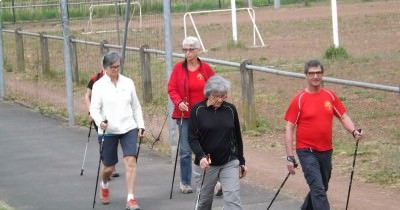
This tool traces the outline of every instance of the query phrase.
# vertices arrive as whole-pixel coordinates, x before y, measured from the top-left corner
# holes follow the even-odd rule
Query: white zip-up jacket
[[[100,123],[107,119],[108,125],[106,131],[107,134],[123,134],[135,128],[145,128],[144,125],[143,115],[140,103],[136,93],[134,82],[129,78],[119,74],[116,85],[113,84],[110,77],[106,74],[101,78],[95,82],[93,87],[90,108],[90,114],[98,127],[98,133],[102,135],[103,131],[100,127]]]

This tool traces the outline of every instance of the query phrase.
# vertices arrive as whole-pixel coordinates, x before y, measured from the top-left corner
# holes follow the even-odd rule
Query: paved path
[[[16,104],[2,101],[0,105],[0,200],[18,210],[46,210],[50,209],[67,210],[92,209],[92,205],[98,164],[98,145],[93,137],[90,141],[87,153],[84,175],[80,177],[80,172],[85,145],[87,141],[88,128],[78,127],[68,127],[66,121],[46,117],[37,112]],[[172,165],[169,157],[161,156],[152,152],[148,147],[142,146],[139,160],[136,197],[143,210],[188,210],[193,209],[196,194],[185,195],[178,192],[179,177],[175,179],[175,188],[172,201],[169,197],[172,170]],[[265,209],[275,192],[246,184],[242,184],[241,194],[244,210],[251,210]],[[102,205],[97,197],[96,209],[123,209],[125,205],[126,193],[123,176],[112,180],[110,184],[111,196],[111,203],[106,206]],[[290,210],[299,209],[300,201],[288,197],[281,193],[271,209]],[[216,197],[213,209],[222,209],[222,199]],[[117,170],[123,172],[122,164],[117,164]]]

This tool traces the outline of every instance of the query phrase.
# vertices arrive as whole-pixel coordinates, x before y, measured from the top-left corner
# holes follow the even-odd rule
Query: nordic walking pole
[[[88,144],[90,140],[91,130],[93,122],[93,119],[90,123],[89,128],[88,139],[86,143],[86,146],[84,152],[83,160],[81,169],[80,176],[82,176],[84,171],[84,166],[87,152]]]
[[[177,160],[178,159],[179,147],[181,139],[182,125],[184,114],[183,110],[182,112],[182,115],[180,121],[179,130],[179,134],[177,147],[175,160],[174,164],[174,168],[173,173],[171,186],[170,193],[170,199],[172,199],[172,195],[174,182],[176,170]]]
[[[145,130],[143,129],[142,128],[141,133],[139,139],[139,143],[136,156],[136,162],[138,162],[139,155],[141,143],[142,143],[143,135]]]
[[[198,209],[198,205],[202,189],[206,173],[207,168],[205,168],[203,172],[202,180],[201,183],[198,195],[196,201],[195,207],[194,210],[197,210]],[[207,157],[207,161],[210,161],[210,154],[208,154]]]
[[[94,210],[96,198],[98,185],[100,169],[101,162],[102,160],[103,146],[105,135],[105,130],[104,128],[101,141],[100,146],[100,150],[98,167],[97,174],[95,189],[93,203],[93,208]],[[102,121],[107,124],[107,120]]]
[[[350,181],[348,191],[347,199],[346,203],[346,207],[345,209],[347,210],[348,208],[349,201],[351,189],[353,177],[355,165],[357,153],[359,141],[359,139],[357,139],[356,142],[355,149],[353,157],[352,169],[350,177]],[[362,129],[358,129],[358,132],[361,133],[362,131]]]
[[[290,171],[285,178],[283,182],[280,186],[278,190],[275,194],[268,207],[267,206],[267,210],[269,210],[272,205],[274,201],[278,195],[280,191],[288,179],[290,175]],[[294,167],[297,168],[298,164],[296,163],[294,163]]]

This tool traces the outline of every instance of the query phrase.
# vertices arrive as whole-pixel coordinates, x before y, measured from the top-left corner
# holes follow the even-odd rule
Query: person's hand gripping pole
[[[354,129],[352,132],[352,134],[354,138],[357,142],[362,139],[362,138],[364,134],[363,130],[361,129]]]
[[[201,193],[203,186],[206,173],[207,169],[210,165],[211,163],[210,154],[209,154],[205,156],[200,160],[200,166],[203,170],[202,180],[201,183],[198,195],[196,201],[195,210],[199,209],[198,208],[199,201]]]
[[[183,115],[184,113],[185,112],[189,111],[189,104],[186,99],[183,99],[178,105],[179,110],[182,112]]]
[[[142,142],[143,136],[144,138],[144,133],[145,129],[144,128],[140,128],[139,131],[139,141],[136,157],[136,161],[137,163],[139,157],[140,147]]]
[[[298,165],[296,160],[294,156],[287,156],[287,166],[289,173],[294,175],[295,173],[295,169],[296,169]]]

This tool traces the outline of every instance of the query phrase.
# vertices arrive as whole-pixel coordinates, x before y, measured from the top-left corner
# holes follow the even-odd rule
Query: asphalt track
[[[84,175],[80,176],[83,154],[87,140],[88,128],[82,127],[69,127],[64,120],[47,117],[35,111],[14,103],[0,100],[0,200],[17,210],[48,210],[52,209],[65,210],[85,210],[92,209],[93,198],[99,158],[98,151],[98,145],[93,131],[88,147]],[[175,180],[173,199],[169,199],[172,171],[173,165],[169,157],[159,155],[152,151],[145,145],[141,149],[138,167],[138,175],[135,196],[143,210],[187,210],[194,209],[196,194],[182,194],[178,192],[179,176]],[[244,210],[257,210],[266,209],[276,191],[241,183],[241,197]],[[97,197],[95,209],[103,210],[108,209],[125,209],[126,191],[124,181],[124,176],[111,180],[110,187],[110,205],[102,205]],[[270,210],[294,210],[300,208],[301,201],[290,197],[281,192]],[[214,198],[213,209],[222,209],[222,198]],[[122,164],[117,164],[117,171],[123,172]]]

